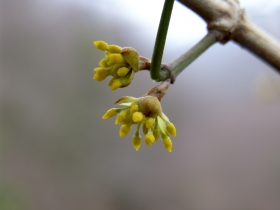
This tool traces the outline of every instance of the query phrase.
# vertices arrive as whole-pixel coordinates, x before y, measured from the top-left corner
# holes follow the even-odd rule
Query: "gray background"
[[[163,111],[177,127],[178,136],[173,138],[173,151],[170,155],[164,148],[160,141],[149,147],[143,144],[137,153],[133,148],[131,142],[132,132],[128,137],[120,138],[114,120],[102,120],[101,116],[113,106],[113,102],[123,95],[141,96],[155,85],[149,77],[148,71],[137,73],[133,82],[128,88],[110,91],[106,81],[101,83],[92,80],[93,70],[104,54],[93,47],[92,41],[101,39],[111,44],[135,47],[142,56],[151,57],[159,18],[163,2],[158,0],[153,9],[156,20],[148,20],[154,14],[145,10],[133,11],[129,7],[143,4],[142,0],[128,1],[49,1],[32,1],[0,0],[0,47],[1,51],[0,104],[1,113],[0,124],[0,210],[34,210],[77,209],[128,210],[152,209],[235,210],[239,209],[254,210],[280,210],[280,204],[280,78],[271,67],[234,43],[216,44],[188,67],[177,79],[175,85],[171,86],[162,101]],[[164,55],[163,62],[168,63],[190,48],[197,41],[204,36],[206,29],[205,23],[188,9],[176,2],[174,9]],[[280,41],[280,7],[267,2],[260,5],[255,5],[246,9],[250,19]],[[191,21],[175,15],[179,11],[185,11]],[[174,27],[178,23],[182,31]]]

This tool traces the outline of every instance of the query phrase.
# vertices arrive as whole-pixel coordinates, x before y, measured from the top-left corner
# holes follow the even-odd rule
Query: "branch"
[[[177,76],[189,65],[199,56],[215,43],[217,42],[217,38],[216,37],[213,33],[209,32],[201,39],[201,40],[185,53],[173,61],[168,64],[161,64],[159,74],[156,81],[164,81],[168,79],[169,79],[169,83],[173,84],[174,83]],[[138,71],[145,70],[147,70],[152,71],[151,66],[151,61],[143,56],[139,56],[139,61]]]
[[[178,58],[167,65],[166,65],[170,72],[175,77],[177,77],[179,73],[180,73],[190,64],[199,56],[204,52],[211,46],[215,43],[217,42],[216,36],[210,32],[207,35],[194,46],[189,50]]]
[[[151,65],[150,72],[151,77],[153,80],[160,81],[160,71],[162,58],[165,44],[169,25],[170,20],[172,12],[174,1],[175,0],[165,0],[165,1],[162,13],[158,30],[155,44],[152,59]]]
[[[280,74],[280,44],[276,40],[272,38],[263,31],[258,28],[253,24],[245,17],[235,32],[232,36],[232,39],[243,47],[244,47],[248,49],[252,52],[271,65],[277,69]]]
[[[208,30],[215,34],[217,38],[220,42],[225,43],[230,40],[233,40],[250,51],[255,54],[275,68],[280,74],[280,44],[268,35],[253,24],[248,19],[245,15],[244,10],[240,6],[238,0],[178,0],[183,4],[192,10],[196,13],[206,21]]]

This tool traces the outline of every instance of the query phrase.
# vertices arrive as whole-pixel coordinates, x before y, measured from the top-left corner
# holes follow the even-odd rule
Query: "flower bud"
[[[146,127],[149,128],[153,126],[155,122],[155,118],[148,118],[145,123]]]
[[[163,140],[164,147],[169,151],[167,152],[172,152],[172,141],[171,140],[167,135]]]
[[[134,71],[137,71],[138,70],[139,58],[138,52],[133,48],[129,47],[125,47],[121,50],[121,54],[126,62],[132,67]]]
[[[126,67],[121,67],[123,68],[119,68],[117,72],[118,75],[121,76],[126,76],[129,71],[130,70]]]
[[[127,115],[128,114],[124,111],[122,111],[117,117],[115,123],[116,124],[122,123],[125,119]]]
[[[107,49],[108,44],[106,42],[102,41],[97,41],[93,42],[93,43],[97,49],[102,50],[103,51]]]
[[[133,104],[132,106],[131,104],[130,110],[130,114],[132,114],[138,111],[139,109],[138,105],[137,104]]]
[[[153,134],[155,138],[155,140],[156,142],[161,135],[161,133],[160,128],[156,128],[153,130]]]
[[[134,71],[130,71],[124,78],[123,77],[121,83],[122,83],[120,87],[123,87],[121,88],[128,86],[132,81],[134,77],[135,72]]]
[[[120,137],[124,137],[125,136],[130,132],[131,126],[132,125],[121,125],[119,133]]]
[[[120,53],[122,49],[122,48],[116,45],[109,45],[108,44],[107,49],[110,53]]]
[[[136,122],[141,122],[142,121],[144,117],[142,113],[140,112],[134,112],[132,116],[133,121]]]
[[[124,124],[129,125],[133,123],[132,116],[128,114],[121,123]]]
[[[107,119],[115,116],[118,112],[116,110],[118,109],[113,108],[109,110],[103,115],[102,119]]]
[[[134,147],[136,151],[138,151],[141,145],[141,140],[142,142],[141,137],[140,135],[134,135],[132,138],[132,142]]]
[[[123,59],[122,55],[118,54],[112,54],[108,56],[109,60],[107,63],[108,66],[112,66],[114,64],[121,63]]]
[[[146,128],[145,124],[142,126],[142,130],[145,135],[148,133],[148,128]]]
[[[95,80],[99,81],[103,81],[108,75],[107,70],[104,68],[95,68],[94,71],[96,72],[93,78]]]
[[[119,86],[120,88],[122,84],[120,79],[114,79],[111,85],[110,91],[111,90],[115,90],[119,88]]]
[[[145,135],[145,143],[149,146],[151,146],[155,141],[155,137],[153,136],[154,135],[149,133]]]
[[[168,132],[172,135],[176,137],[176,128],[173,123],[169,123],[169,125],[168,123],[166,127]]]
[[[107,62],[109,61],[107,57],[105,58],[103,58],[99,63],[100,66],[103,67],[107,68],[108,67]]]
[[[146,116],[144,117],[151,117],[153,118],[159,116],[162,112],[162,110],[161,105],[159,101],[156,97],[152,96],[143,96],[145,97],[140,97],[138,101],[139,106],[139,110]]]

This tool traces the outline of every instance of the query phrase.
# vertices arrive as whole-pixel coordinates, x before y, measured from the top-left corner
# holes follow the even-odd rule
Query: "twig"
[[[272,66],[276,68],[280,74],[280,44],[275,40],[261,30],[248,20],[244,13],[244,10],[240,6],[238,0],[178,0],[183,4],[195,12],[206,21],[208,28],[211,32],[215,34],[219,41],[224,43],[230,40],[233,40],[253,53],[257,55],[268,63]]]
[[[161,65],[164,48],[168,29],[169,24],[172,11],[174,2],[174,0],[165,0],[165,1],[162,13],[158,30],[155,44],[152,59],[150,70],[150,74],[152,79],[157,81],[161,81],[160,78],[161,77],[160,72]]]
[[[210,32],[206,35],[206,36],[188,51],[175,60],[168,64],[168,68],[175,77],[180,73],[192,62],[200,55],[212,45],[217,42],[217,39],[215,35]]]

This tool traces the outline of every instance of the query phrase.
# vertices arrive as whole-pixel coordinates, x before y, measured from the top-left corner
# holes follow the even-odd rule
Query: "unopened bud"
[[[145,97],[140,97],[138,101],[139,109],[145,116],[146,117],[151,117],[153,118],[159,116],[162,112],[162,110],[161,105],[159,101],[156,97],[152,96],[143,96]]]
[[[124,47],[121,51],[121,53],[120,53],[123,57],[126,62],[132,67],[134,71],[137,71],[138,70],[139,58],[138,52],[133,48],[129,47]]]

